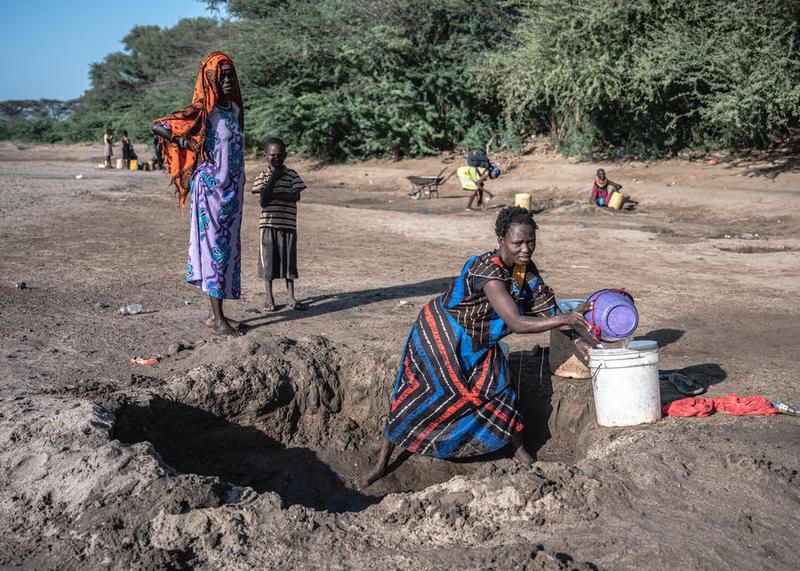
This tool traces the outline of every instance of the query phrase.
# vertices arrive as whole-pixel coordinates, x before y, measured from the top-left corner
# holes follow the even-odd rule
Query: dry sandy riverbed
[[[483,568],[742,569],[793,567],[800,520],[800,419],[784,417],[673,419],[622,430],[595,426],[588,383],[552,377],[533,345],[547,345],[547,336],[510,337],[512,369],[522,378],[527,440],[541,460],[531,469],[517,467],[503,454],[478,461],[451,463],[412,457],[398,463],[388,477],[360,493],[351,483],[377,451],[377,437],[399,351],[419,307],[445,287],[467,256],[491,248],[494,213],[466,213],[455,180],[443,187],[440,199],[411,201],[404,176],[458,166],[447,158],[321,166],[302,160],[293,163],[310,184],[300,208],[300,297],[312,303],[308,312],[254,313],[263,304],[263,288],[256,277],[257,198],[248,195],[245,207],[243,300],[227,304],[230,314],[251,326],[246,336],[231,340],[212,337],[200,323],[207,309],[201,294],[181,283],[188,234],[161,173],[95,170],[100,148],[0,147],[0,339],[0,567],[168,567]],[[624,286],[635,295],[642,318],[638,334],[661,342],[661,368],[687,372],[709,384],[709,396],[755,393],[800,404],[795,347],[800,335],[796,300],[800,291],[800,173],[765,163],[658,162],[602,165],[642,206],[632,215],[598,212],[584,200],[596,166],[541,153],[517,160],[493,186],[501,204],[520,191],[532,191],[541,227],[536,261],[560,297],[583,296],[600,287]],[[120,316],[115,307],[136,301],[145,307],[140,315]],[[134,366],[130,357],[162,355],[156,366]],[[661,386],[664,401],[677,397],[668,385]],[[758,241],[734,238],[739,233],[759,234]],[[247,162],[251,181],[258,163]]]

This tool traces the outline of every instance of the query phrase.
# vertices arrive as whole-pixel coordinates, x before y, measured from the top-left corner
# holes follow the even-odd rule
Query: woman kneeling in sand
[[[497,343],[509,333],[537,333],[560,327],[588,327],[581,314],[592,309],[587,303],[566,314],[558,312],[553,292],[543,281],[531,257],[535,249],[537,226],[529,210],[518,207],[507,207],[500,211],[495,226],[499,248],[467,259],[460,275],[447,291],[427,304],[420,313],[410,332],[392,394],[384,437],[376,466],[363,477],[359,485],[365,487],[384,476],[395,444],[409,451],[447,459],[482,455],[496,450],[511,442],[515,461],[529,465],[534,460],[522,444],[523,421],[517,407],[517,389],[511,381],[507,359]]]

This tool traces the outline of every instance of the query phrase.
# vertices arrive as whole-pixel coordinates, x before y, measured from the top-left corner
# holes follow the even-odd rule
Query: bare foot
[[[242,334],[240,330],[236,328],[230,326],[227,320],[223,319],[220,323],[213,322],[211,327],[211,331],[215,334],[225,336],[239,336]]]
[[[226,317],[225,320],[229,327],[233,329],[240,329],[241,323],[235,320]],[[211,329],[216,329],[216,324],[215,320],[213,316],[207,318],[204,322],[206,326]]]
[[[513,457],[514,461],[520,464],[528,466],[534,464],[535,460],[527,451],[523,446],[519,446],[514,453]]]
[[[382,466],[377,466],[365,474],[358,480],[357,485],[358,489],[362,490],[370,486],[370,485],[384,476],[386,472],[386,468]]]

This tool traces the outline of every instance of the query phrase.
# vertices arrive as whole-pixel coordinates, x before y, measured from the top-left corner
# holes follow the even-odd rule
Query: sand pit
[[[358,371],[331,364],[345,359],[350,350],[334,349],[324,337],[298,343],[285,340],[259,347],[245,360],[193,369],[186,376],[173,379],[160,391],[138,402],[125,401],[112,411],[116,419],[112,436],[125,444],[150,443],[163,461],[179,473],[212,476],[236,486],[248,487],[259,493],[276,492],[287,507],[296,504],[334,513],[362,510],[388,493],[419,491],[457,475],[472,474],[485,463],[510,457],[508,449],[483,457],[453,463],[400,454],[386,480],[359,492],[354,485],[360,473],[372,460],[380,432],[381,405],[386,402],[387,376],[382,359],[363,354]],[[555,385],[545,365],[541,382],[524,393],[523,412],[531,420],[526,429],[526,443],[542,460],[576,462],[584,456],[594,426],[587,383],[557,378]],[[518,374],[527,375],[540,368],[542,355],[513,355]],[[278,359],[273,356],[278,351],[284,355]]]
[[[684,565],[713,568],[732,550],[752,564],[766,556],[783,562],[780,545],[792,535],[798,491],[797,470],[790,468],[792,444],[769,419],[752,419],[750,442],[770,442],[757,457],[739,451],[748,442],[701,444],[737,419],[682,425],[672,421],[625,429],[601,429],[594,424],[586,382],[550,377],[541,354],[512,353],[511,364],[529,390],[522,394],[522,408],[529,419],[525,438],[541,460],[530,469],[513,463],[506,452],[461,463],[402,456],[385,479],[360,492],[351,484],[375,452],[380,409],[385,400],[386,354],[360,353],[319,336],[298,340],[263,335],[257,348],[249,339],[234,340],[191,357],[203,363],[162,381],[143,382],[140,377],[103,394],[96,404],[87,403],[75,389],[1,402],[0,431],[15,446],[2,448],[5,520],[0,532],[21,541],[6,543],[1,556],[49,568],[61,560],[106,562],[114,566],[181,567],[313,566],[454,568],[503,564],[548,569],[616,567],[623,549],[626,567],[646,566],[666,526],[672,536],[659,549]],[[716,550],[702,559],[679,547],[694,536],[686,521],[714,530]],[[588,557],[587,544],[599,529],[616,548],[600,558]],[[740,545],[729,541],[731,524],[765,543]],[[636,544],[631,548],[630,521],[637,521]],[[701,500],[711,493],[728,501],[711,504]],[[453,555],[451,551],[461,545],[476,546]]]
[[[212,362],[143,389],[142,378],[103,395],[102,402],[90,406],[71,390],[45,397],[15,400],[6,407],[23,411],[4,417],[6,434],[16,445],[4,458],[6,481],[15,492],[6,506],[10,532],[32,525],[43,530],[67,527],[78,540],[68,551],[76,561],[99,558],[117,562],[178,565],[198,565],[208,555],[183,544],[186,533],[206,535],[209,522],[222,517],[215,535],[231,533],[230,510],[265,512],[273,519],[297,519],[312,531],[326,518],[349,514],[415,529],[420,541],[443,544],[434,529],[419,525],[433,517],[450,532],[444,544],[465,540],[484,541],[496,535],[496,527],[467,523],[488,520],[533,521],[543,526],[545,503],[560,486],[539,470],[532,472],[509,461],[509,450],[459,463],[400,455],[389,477],[361,492],[353,484],[376,450],[381,406],[386,402],[385,355],[364,355],[353,361],[353,350],[319,337],[297,340],[264,338],[258,348],[246,339],[226,348],[234,357],[220,363],[215,350],[196,358]],[[583,407],[564,408],[566,397],[548,381],[530,409],[532,415],[549,409],[550,421],[530,424],[529,442],[552,458],[562,452],[572,462],[584,454],[594,425],[588,421],[585,389]],[[44,533],[33,558],[48,567],[52,549],[62,550],[60,533]],[[550,556],[539,545],[528,555],[559,568],[566,559]],[[194,512],[205,510],[203,530],[195,528]],[[571,478],[573,469],[557,463],[555,470]],[[511,479],[497,490],[493,482]],[[528,364],[538,370],[539,362],[530,358]],[[359,518],[346,524],[362,528]]]
[[[243,231],[243,300],[229,303],[230,315],[248,325],[247,336],[231,340],[214,337],[202,325],[208,302],[182,282],[187,230],[159,173],[94,170],[99,148],[27,149],[0,145],[0,237],[5,244],[0,304],[0,568],[279,568],[778,569],[794,567],[800,522],[800,421],[790,417],[666,419],[652,425],[607,430],[594,424],[589,383],[551,377],[546,356],[532,348],[547,345],[547,336],[511,336],[511,373],[520,383],[526,442],[539,461],[530,469],[513,464],[506,451],[462,463],[397,455],[386,478],[361,491],[353,483],[375,458],[391,383],[408,330],[423,304],[443,290],[468,256],[492,248],[492,213],[463,213],[463,197],[456,185],[442,187],[440,199],[409,201],[405,176],[453,165],[447,158],[321,166],[294,160],[310,187],[300,209],[300,297],[310,304],[309,311],[264,313],[262,284],[255,278],[257,199],[248,195]],[[534,258],[560,297],[579,297],[602,287],[624,286],[635,295],[642,319],[637,335],[659,341],[662,369],[690,375],[709,386],[708,397],[754,393],[800,403],[792,340],[799,338],[797,237],[800,175],[788,171],[767,181],[747,166],[680,162],[603,165],[640,203],[635,213],[615,215],[585,205],[585,188],[598,164],[573,164],[548,154],[522,157],[494,186],[498,202],[511,201],[515,192],[532,192],[541,234]],[[114,308],[140,302],[143,313],[122,317]],[[160,356],[156,365],[132,365],[134,356]],[[661,383],[664,401],[678,397],[669,384]],[[758,233],[758,242],[735,237]]]

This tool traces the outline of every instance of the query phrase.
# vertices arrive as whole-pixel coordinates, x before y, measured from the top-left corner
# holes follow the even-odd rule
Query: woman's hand
[[[593,308],[593,302],[582,304],[569,313],[562,315],[565,323],[561,328],[570,328],[579,334],[583,341],[590,347],[596,347],[598,343],[592,328],[584,317],[585,314],[591,312]]]
[[[575,328],[581,327],[588,330],[590,328],[584,316],[584,314],[592,311],[593,303],[590,302],[581,304],[569,313],[564,314],[565,325]]]
[[[161,137],[166,140],[177,144],[180,148],[185,149],[191,147],[191,143],[190,140],[182,136],[173,136],[172,129],[168,126],[156,123],[151,128],[152,133]]]
[[[170,127],[160,123],[152,124],[151,131],[153,134],[161,137],[167,140],[172,140],[172,131]]]

